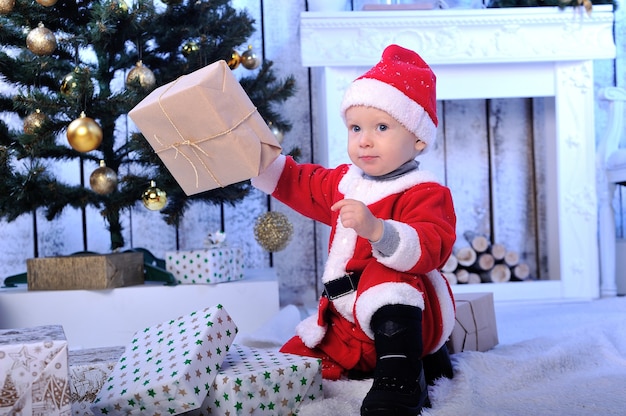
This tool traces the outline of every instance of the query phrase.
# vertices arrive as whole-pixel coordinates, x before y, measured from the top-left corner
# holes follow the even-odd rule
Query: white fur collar
[[[368,205],[376,202],[387,196],[401,192],[408,189],[417,184],[427,182],[438,182],[435,175],[431,172],[415,170],[408,173],[397,179],[386,181],[377,181],[364,178],[362,170],[352,164],[338,185],[338,190],[347,198],[358,200]],[[345,275],[347,262],[352,258],[356,246],[357,234],[353,229],[343,227],[339,218],[335,228],[335,233],[331,244],[322,279],[323,283],[329,282]],[[342,316],[350,321],[354,322],[353,310],[354,296],[345,296],[333,301],[336,309]]]
[[[362,170],[354,165],[350,165],[349,169],[341,180],[338,186],[338,190],[347,198],[358,200],[368,205],[378,201],[387,196],[404,191],[419,183],[430,182],[439,182],[437,178],[432,172],[428,171],[414,170],[396,179],[385,181],[378,181],[364,178]]]

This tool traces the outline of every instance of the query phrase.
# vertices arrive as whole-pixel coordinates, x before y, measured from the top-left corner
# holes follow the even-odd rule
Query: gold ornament
[[[279,144],[281,144],[284,138],[284,132],[276,126],[271,122],[270,123],[269,121],[268,126],[273,134],[277,140]]]
[[[45,7],[50,7],[56,4],[57,2],[57,0],[36,0],[36,2]]]
[[[152,90],[156,84],[156,79],[154,73],[148,68],[143,65],[141,60],[136,63],[135,67],[131,70],[129,72],[126,79],[126,84],[128,85],[138,81],[141,87],[146,90]]]
[[[190,41],[185,43],[182,47],[182,52],[184,56],[188,56],[200,50],[200,46],[195,42],[194,41]]]
[[[233,70],[237,68],[240,64],[241,60],[241,56],[238,52],[233,50],[231,54],[230,58],[227,63],[230,69]]]
[[[26,134],[35,134],[42,126],[46,119],[46,115],[39,110],[41,109],[36,109],[33,113],[29,114],[23,121],[23,129]]]
[[[89,79],[90,72],[88,68],[83,68],[76,66],[73,71],[64,76],[61,83],[60,90],[61,93],[69,97],[78,98],[82,91],[89,92],[93,91],[93,85],[90,78]],[[84,90],[81,90],[81,83],[85,83],[87,84]]]
[[[56,37],[52,31],[48,29],[40,22],[37,28],[31,30],[28,34],[26,40],[27,47],[30,51],[39,56],[46,55],[50,55],[56,49],[57,45]]]
[[[160,210],[165,206],[167,202],[167,198],[166,194],[167,193],[156,187],[155,181],[150,181],[150,187],[145,190],[142,196],[142,201],[145,207],[150,210],[156,211]]]
[[[103,133],[99,125],[91,118],[86,116],[84,112],[81,112],[81,116],[70,123],[67,129],[67,135],[68,141],[72,148],[80,152],[88,152],[98,148],[102,141]]]
[[[241,64],[246,68],[250,70],[256,69],[260,64],[260,60],[254,52],[252,45],[249,45],[247,50],[241,55]]]
[[[285,214],[271,211],[264,214],[257,218],[254,228],[255,239],[264,250],[271,252],[276,252],[285,248],[291,239],[293,232],[293,227]]]
[[[15,5],[15,0],[0,0],[0,14],[7,14],[13,11],[13,9]]]
[[[116,189],[118,182],[118,176],[114,170],[106,166],[105,161],[101,159],[100,163],[100,167],[96,169],[91,173],[89,183],[90,181],[90,186],[95,193],[102,195],[106,195],[112,193]]]
[[[120,13],[127,13],[129,9],[129,7],[125,0],[113,0],[109,3],[109,7],[113,12]]]

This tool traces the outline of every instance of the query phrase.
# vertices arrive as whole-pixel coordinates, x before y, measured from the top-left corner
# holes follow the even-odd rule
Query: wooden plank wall
[[[615,11],[616,21],[614,35],[616,40],[618,53],[614,65],[614,75],[615,73],[614,85],[626,88],[626,9],[625,11],[622,3]],[[619,238],[626,239],[626,187],[620,187],[617,193],[615,203],[618,213],[616,220],[617,230],[617,234]],[[622,146],[626,148],[626,138],[622,138]]]
[[[459,246],[467,244],[461,234],[467,230],[485,234],[494,242],[503,243],[508,249],[518,251],[530,266],[533,277],[547,279],[545,204],[545,139],[539,135],[535,120],[540,120],[544,108],[554,103],[549,99],[520,98],[491,100],[464,100],[439,102],[440,126],[437,146],[421,159],[422,167],[436,172],[452,190],[457,209]],[[229,243],[243,246],[248,268],[275,266],[281,286],[281,303],[313,304],[319,293],[318,280],[325,255],[325,227],[303,218],[259,193],[255,193],[237,206],[192,206],[179,230],[164,223],[157,212],[151,212],[139,205],[125,217],[125,230],[128,246],[149,248],[156,256],[164,256],[167,250],[199,248],[208,232],[217,231],[223,224]],[[246,9],[256,20],[257,33],[250,41],[258,54],[272,61],[279,78],[292,74],[297,78],[297,94],[281,107],[293,124],[293,130],[285,135],[283,146],[287,151],[297,146],[302,152],[302,161],[316,161],[317,138],[311,133],[311,99],[309,69],[301,67],[299,41],[299,14],[307,8],[305,0],[282,2],[279,9],[269,0],[234,0],[233,6]],[[81,213],[67,210],[59,220],[49,223],[38,214],[36,234],[31,216],[26,215],[11,224],[0,223],[0,248],[4,255],[0,267],[0,278],[25,271],[25,260],[33,255],[33,240],[38,239],[40,256],[66,254],[83,250]],[[285,213],[294,227],[294,236],[286,250],[271,255],[263,251],[253,237],[254,220],[269,209]],[[626,85],[626,70],[623,59],[625,32],[622,23],[617,23],[616,28],[620,58],[614,62],[601,62],[596,65],[596,88],[609,85]],[[99,213],[89,210],[86,222],[89,251],[108,252],[108,231]],[[600,135],[606,120],[603,106],[598,103],[597,130]],[[76,167],[72,166],[65,170],[76,180]],[[624,236],[624,220],[620,216],[620,233]]]

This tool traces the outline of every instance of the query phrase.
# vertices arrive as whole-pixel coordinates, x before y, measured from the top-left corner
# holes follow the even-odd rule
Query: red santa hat
[[[427,145],[425,151],[436,140],[436,129],[438,122],[436,111],[436,76],[426,62],[415,52],[396,45],[390,45],[383,52],[380,62],[353,82],[346,91],[341,105],[341,114],[345,122],[345,111],[352,106],[367,106],[376,108],[388,113]]]

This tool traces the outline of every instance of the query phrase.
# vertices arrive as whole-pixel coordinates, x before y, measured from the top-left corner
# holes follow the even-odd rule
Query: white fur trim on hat
[[[360,106],[373,107],[386,112],[427,145],[425,151],[436,141],[437,127],[423,107],[396,88],[384,82],[371,78],[361,78],[354,81],[348,88],[344,95],[340,110],[342,117],[345,123],[345,113],[348,108],[354,106]]]

